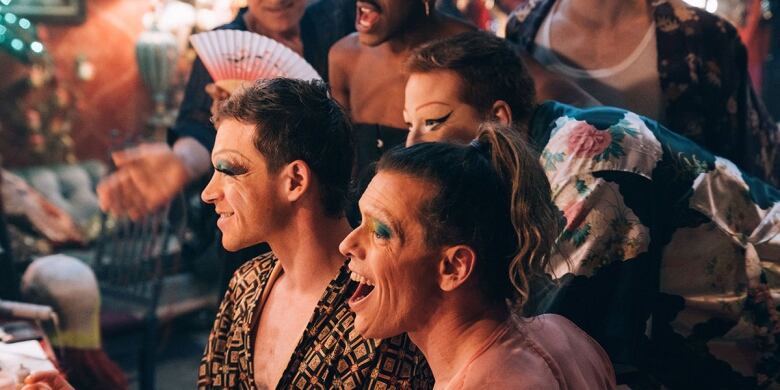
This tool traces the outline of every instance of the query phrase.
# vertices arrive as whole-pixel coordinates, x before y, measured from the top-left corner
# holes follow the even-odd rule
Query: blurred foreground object
[[[50,321],[57,323],[59,318],[50,306],[20,302],[3,300],[0,300],[0,316],[4,316],[16,318],[20,318],[41,321]]]
[[[89,267],[77,259],[62,255],[53,255],[37,259],[28,268],[22,278],[22,293],[29,301],[52,306],[60,316],[60,330],[49,327],[45,329],[52,344],[56,348],[60,365],[74,387],[81,390],[100,389],[127,389],[127,380],[119,367],[111,361],[102,349],[99,323],[100,305],[100,296],[95,275]]]
[[[20,177],[5,170],[2,175],[2,197],[6,215],[13,220],[25,220],[33,230],[39,233],[46,239],[54,244],[75,243],[84,244],[84,238],[82,233],[71,217],[32,188]]]

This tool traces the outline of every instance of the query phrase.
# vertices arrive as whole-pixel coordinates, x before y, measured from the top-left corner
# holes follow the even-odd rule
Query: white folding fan
[[[309,80],[321,78],[310,64],[295,52],[279,42],[259,34],[247,31],[235,30],[216,30],[192,35],[190,40],[196,52],[217,85],[229,92],[233,91],[245,81],[282,77]]]

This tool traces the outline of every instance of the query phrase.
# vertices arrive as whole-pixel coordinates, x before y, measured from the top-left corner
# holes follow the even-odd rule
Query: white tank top
[[[550,47],[550,11],[535,38],[535,47],[532,56],[549,70],[562,75],[571,80],[603,104],[623,108],[659,121],[664,121],[664,101],[658,73],[656,38],[655,31],[656,27],[654,21],[640,43],[631,54],[618,64],[611,67],[599,69],[583,69],[564,64]]]

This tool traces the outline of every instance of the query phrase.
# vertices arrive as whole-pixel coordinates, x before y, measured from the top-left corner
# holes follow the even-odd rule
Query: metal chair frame
[[[137,316],[140,312],[143,331],[143,339],[139,355],[139,385],[142,390],[154,390],[155,384],[156,342],[159,323],[157,312],[164,277],[179,270],[182,249],[172,250],[172,244],[176,238],[181,244],[186,226],[186,212],[184,199],[181,195],[164,208],[137,222],[126,219],[115,219],[108,216],[103,217],[101,236],[97,246],[94,268],[103,297],[109,297],[115,300],[128,303],[130,307],[139,308],[141,311],[131,311]]]

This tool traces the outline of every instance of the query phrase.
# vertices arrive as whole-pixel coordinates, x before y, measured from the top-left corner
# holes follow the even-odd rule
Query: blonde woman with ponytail
[[[551,314],[524,320],[516,316],[528,296],[529,277],[546,269],[549,254],[559,230],[557,211],[551,201],[548,182],[535,154],[515,132],[496,124],[489,124],[482,127],[477,139],[468,145],[426,143],[389,151],[379,161],[376,174],[359,201],[363,223],[340,244],[341,252],[352,259],[349,266],[359,285],[348,303],[355,314],[355,329],[365,338],[385,338],[406,332],[428,360],[439,389],[609,389],[614,387],[614,373],[608,357],[598,344],[564,317]]]

